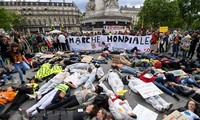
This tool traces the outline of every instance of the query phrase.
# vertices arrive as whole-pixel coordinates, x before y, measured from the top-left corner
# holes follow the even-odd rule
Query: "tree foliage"
[[[198,0],[178,0],[178,6],[180,10],[180,14],[183,20],[185,21],[187,29],[188,28],[200,28],[200,1]]]
[[[174,28],[197,28],[200,26],[199,23],[200,17],[198,13],[199,11],[200,13],[200,1],[198,0],[145,0],[144,5],[139,13],[139,15],[140,19],[144,19],[144,23],[145,27],[148,27],[157,28],[160,26],[168,26]],[[138,24],[142,23],[141,22],[141,20],[140,20]]]
[[[20,15],[13,12],[11,12],[2,8],[0,8],[0,21],[1,25],[0,23],[0,28],[2,28],[6,30],[11,30],[11,28],[14,28],[15,29],[25,24],[25,19]]]

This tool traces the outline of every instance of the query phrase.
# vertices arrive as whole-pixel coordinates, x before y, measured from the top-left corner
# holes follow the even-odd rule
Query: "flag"
[[[50,41],[49,41],[47,37],[42,34],[40,35],[42,36],[49,47],[52,47],[52,45]]]
[[[142,21],[141,28],[144,28],[144,19],[142,15]]]

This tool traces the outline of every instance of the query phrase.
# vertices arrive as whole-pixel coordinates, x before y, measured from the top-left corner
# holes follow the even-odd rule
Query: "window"
[[[33,25],[36,25],[36,21],[37,20],[33,19]]]
[[[39,18],[38,21],[39,25],[42,25],[41,20]]]
[[[31,25],[31,20],[29,18],[28,23],[28,25]]]

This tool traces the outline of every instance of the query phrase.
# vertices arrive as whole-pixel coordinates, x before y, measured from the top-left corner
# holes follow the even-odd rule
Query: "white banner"
[[[121,35],[114,35],[110,36],[101,35],[97,36],[88,36],[90,37],[84,36],[80,36],[82,37],[76,36],[69,36],[68,38],[68,42],[71,50],[102,50],[103,45],[102,44],[103,41],[106,45],[108,45],[110,50],[121,49],[126,49],[130,50],[135,47],[137,47],[138,48],[140,52],[150,52],[150,41],[152,37],[151,35],[147,36],[139,36]]]
[[[143,98],[146,98],[161,94],[163,93],[159,88],[152,83],[146,83],[144,84],[143,84],[135,86],[135,88],[140,94]]]

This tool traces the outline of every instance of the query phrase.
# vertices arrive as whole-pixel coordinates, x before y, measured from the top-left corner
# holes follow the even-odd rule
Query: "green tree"
[[[12,25],[13,17],[12,17],[10,12],[4,9],[0,9],[0,21],[1,25],[0,23],[0,28],[2,28],[6,30],[10,30]]]
[[[198,0],[178,0],[178,5],[180,10],[180,14],[182,18],[186,24],[186,28],[200,28],[200,12],[199,14],[200,10],[200,1]]]
[[[177,0],[169,1],[171,0],[145,0],[144,5],[139,13],[140,18],[142,19],[143,16],[144,22],[144,26],[147,27],[158,28],[160,26],[166,26],[173,27],[181,24],[182,22],[182,21],[179,15],[178,16],[179,12],[178,4]]]
[[[12,13],[13,20],[12,23],[12,27],[15,29],[19,29],[17,28],[23,27],[24,24],[25,26],[26,22],[25,18],[20,15],[21,14]]]
[[[16,13],[12,12],[9,11],[2,8],[0,8],[0,21],[1,25],[0,23],[0,28],[2,28],[6,30],[11,30],[11,28],[17,29],[18,28],[25,24],[25,19],[20,15]]]

